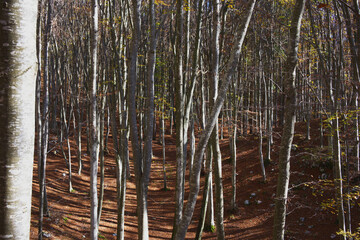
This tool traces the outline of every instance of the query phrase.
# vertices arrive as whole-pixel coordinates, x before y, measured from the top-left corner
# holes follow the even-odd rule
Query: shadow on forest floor
[[[256,136],[239,137],[237,143],[237,211],[230,211],[231,187],[231,173],[232,169],[228,139],[221,140],[225,210],[224,220],[226,239],[242,239],[246,240],[271,239],[274,206],[273,201],[276,187],[277,173],[277,162],[280,139],[279,130],[275,130],[272,157],[273,161],[266,167],[267,175],[267,182],[263,184],[259,161],[258,140]],[[311,141],[306,141],[304,137],[306,126],[302,123],[297,124],[294,144],[298,147],[293,152],[291,171],[292,171],[290,187],[294,185],[302,186],[289,191],[288,213],[286,229],[287,239],[329,239],[337,232],[336,216],[327,211],[321,209],[321,202],[332,196],[332,192],[324,189],[320,195],[321,190],[301,184],[306,182],[319,183],[319,177],[325,173],[328,179],[332,179],[332,169],[322,170],[313,163],[317,160],[305,158],[303,152],[317,151],[319,142],[317,129],[319,122],[313,120]],[[78,166],[76,155],[75,143],[72,138],[72,179],[74,191],[69,193],[68,169],[65,161],[58,148],[54,148],[48,155],[47,168],[47,188],[50,216],[44,218],[44,231],[51,235],[50,239],[90,239],[89,232],[90,219],[89,176],[89,156],[85,154],[86,147],[83,147],[83,170],[81,175],[77,174]],[[173,136],[166,135],[166,169],[169,191],[163,191],[162,148],[158,140],[154,140],[153,157],[148,206],[150,239],[171,239],[175,201],[175,140]],[[112,141],[110,136],[109,141],[110,152],[105,156],[105,194],[100,226],[100,234],[103,239],[116,239],[116,191],[114,151],[111,150]],[[125,239],[137,239],[136,196],[133,171],[127,185],[127,190],[125,216]],[[31,229],[31,239],[37,239],[38,227],[39,190],[37,168],[37,163],[35,160],[34,170]],[[194,239],[198,221],[202,196],[201,190],[192,222],[189,228],[187,239]],[[359,223],[360,218],[359,205],[352,208],[354,227]],[[216,239],[216,233],[205,232],[202,239]],[[247,200],[249,205],[243,204]],[[267,144],[264,140],[264,149]],[[130,148],[130,159],[132,158]]]

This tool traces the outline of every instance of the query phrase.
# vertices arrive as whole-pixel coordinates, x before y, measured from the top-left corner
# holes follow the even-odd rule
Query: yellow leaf
[[[166,3],[162,0],[155,0],[155,4],[158,5],[169,6],[171,5]]]

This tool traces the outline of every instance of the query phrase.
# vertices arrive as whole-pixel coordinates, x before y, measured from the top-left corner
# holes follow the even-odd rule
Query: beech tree
[[[216,121],[210,140],[211,147],[213,152],[214,164],[215,189],[216,195],[216,209],[215,213],[216,217],[216,227],[218,239],[225,239],[224,225],[223,221],[224,205],[223,193],[222,176],[222,167],[221,154],[219,142],[219,134],[218,121]],[[220,59],[219,60],[220,48],[220,32],[221,28],[220,17],[220,0],[215,0],[212,2],[213,6],[213,31],[212,48],[213,52],[212,59],[212,74],[210,82],[210,88],[211,92],[210,101],[211,108],[213,108],[216,100],[218,96],[219,69],[219,65]],[[241,56],[237,56],[238,59]],[[235,60],[239,62],[239,59]]]
[[[173,236],[177,235],[179,224],[182,218],[184,195],[184,128],[184,108],[185,104],[184,97],[184,88],[183,65],[183,53],[182,49],[183,45],[183,20],[184,16],[183,9],[183,0],[178,0],[176,6],[176,13],[175,38],[176,36],[175,45],[175,50],[176,52],[174,68],[175,66],[175,74],[174,78],[175,82],[175,88],[178,90],[175,92],[176,124],[176,165],[176,184],[175,199],[176,203],[175,208],[175,212],[173,230]]]
[[[0,239],[29,239],[30,227],[32,176],[34,147],[35,111],[35,92],[36,74],[37,70],[36,65],[36,37],[37,1],[32,0],[28,1],[20,0],[8,0],[0,2],[0,17],[1,21],[0,36],[0,124],[0,153],[1,157],[0,164],[0,177],[1,181],[0,188]]]
[[[90,187],[91,209],[91,229],[90,233],[91,239],[98,239],[98,198],[97,181],[99,149],[98,128],[97,96],[98,66],[98,53],[99,31],[99,27],[98,23],[99,19],[99,6],[97,0],[91,0],[91,31],[90,42],[91,56],[90,85],[90,91],[89,95],[90,101],[90,132],[91,136],[90,161]]]
[[[44,215],[48,215],[48,212],[46,198],[46,187],[45,183],[46,175],[46,165],[48,149],[49,127],[49,114],[48,116],[49,108],[49,60],[48,56],[49,44],[49,39],[51,28],[51,23],[52,1],[48,0],[49,1],[44,1],[46,10],[44,16],[41,46],[41,70],[38,74],[39,81],[39,85],[43,82],[43,89],[42,114],[43,118],[38,120],[41,122],[39,129],[39,133],[41,131],[39,135],[38,147],[40,152],[39,165],[40,206],[39,217],[39,239],[42,239],[43,234],[42,233],[43,219]],[[42,89],[39,86],[39,96]],[[39,6],[43,2],[39,1]],[[38,17],[42,16],[39,13]],[[41,76],[40,72],[42,73],[42,78]]]
[[[304,11],[306,0],[296,0],[293,12],[287,51],[287,57],[284,74],[286,98],[285,103],[285,112],[284,114],[285,118],[280,149],[279,162],[279,171],[275,204],[273,239],[276,240],[284,239],[285,227],[286,209],[288,193],[288,189],[290,174],[290,157],[291,149],[294,133],[296,110],[296,94],[295,81],[296,67],[298,60],[297,54],[298,52],[298,47],[300,39],[300,34],[301,22]]]

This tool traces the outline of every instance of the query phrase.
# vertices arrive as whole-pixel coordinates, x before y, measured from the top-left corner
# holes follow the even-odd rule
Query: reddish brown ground
[[[273,162],[267,166],[267,183],[262,182],[258,151],[258,140],[256,136],[240,137],[237,143],[238,148],[237,155],[237,197],[239,209],[235,212],[230,211],[231,181],[231,163],[228,139],[221,140],[223,163],[223,175],[225,206],[225,222],[226,239],[244,239],[248,240],[271,239],[274,206],[273,205],[277,174],[277,164],[280,136],[279,131],[274,134],[275,143],[272,154]],[[319,168],[323,168],[329,179],[333,178],[332,170],[322,165],[325,158],[311,157],[303,152],[325,155],[326,151],[319,152],[319,139],[318,122],[313,122],[312,127],[312,137],[310,141],[306,141],[304,131],[305,127],[303,123],[298,124],[294,141],[298,148],[293,153],[290,186],[297,185],[301,186],[292,189],[289,193],[288,215],[286,225],[286,239],[332,239],[337,230],[336,216],[327,210],[322,210],[320,205],[323,200],[333,197],[333,190],[326,190],[322,193],[317,184],[300,185],[304,182],[313,182],[318,183],[321,172]],[[73,193],[68,192],[68,170],[58,148],[56,148],[48,155],[47,170],[47,192],[51,217],[45,217],[44,224],[44,230],[51,235],[50,239],[89,239],[90,208],[89,189],[89,156],[83,155],[84,167],[81,175],[77,174],[77,162],[73,157]],[[162,191],[163,186],[162,167],[162,153],[161,146],[156,139],[154,143],[154,154],[149,191],[149,223],[150,239],[171,239],[175,192],[174,193],[175,176],[175,141],[173,136],[167,135],[166,160],[169,191]],[[116,239],[116,192],[114,152],[110,152],[105,158],[106,163],[105,194],[100,226],[100,233],[103,239]],[[125,218],[125,239],[137,239],[136,196],[133,171],[127,187]],[[34,172],[31,231],[31,239],[37,239],[39,186],[38,186],[37,163],[34,164]],[[192,223],[188,229],[187,239],[194,239],[200,210],[201,197],[199,197]],[[352,212],[353,229],[357,228],[360,221],[359,202],[355,202]],[[205,232],[202,239],[216,239],[216,233]],[[251,205],[245,205],[244,200],[249,200]],[[256,194],[255,198],[250,198],[252,193]],[[74,157],[76,149],[71,149]]]

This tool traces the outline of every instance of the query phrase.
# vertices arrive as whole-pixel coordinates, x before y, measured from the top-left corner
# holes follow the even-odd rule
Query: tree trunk
[[[145,194],[145,187],[142,176],[143,174],[143,162],[141,144],[140,145],[138,126],[137,128],[136,105],[136,96],[137,72],[138,50],[140,39],[141,22],[140,18],[141,10],[141,0],[132,0],[133,16],[133,33],[129,59],[130,61],[129,65],[128,98],[129,112],[130,124],[131,136],[130,134],[133,153],[136,186],[137,198],[137,205],[138,227],[138,236],[139,240],[147,239],[149,238],[148,227],[148,221],[146,201]]]
[[[237,173],[236,167],[237,157],[237,143],[236,145],[237,137],[237,108],[235,103],[234,106],[234,123],[233,127],[232,132],[229,143],[231,144],[230,149],[231,147],[231,152],[232,170],[231,179],[232,189],[231,206],[232,210],[236,210],[237,209],[236,198],[236,191],[237,177],[236,179]]]
[[[154,102],[154,79],[156,59],[156,48],[157,40],[156,36],[155,7],[154,1],[150,0],[149,3],[150,27],[150,40],[148,61],[147,70],[147,80],[146,109],[146,117],[147,121],[146,126],[146,134],[144,146],[144,170],[143,179],[145,187],[145,200],[147,203],[147,193],[149,182],[152,157],[152,143],[154,132],[154,109],[155,111]]]
[[[41,122],[42,128],[40,131],[42,131],[41,136],[41,158],[39,159],[40,163],[39,176],[40,195],[39,218],[39,232],[38,239],[42,239],[42,235],[43,219],[45,208],[45,198],[46,188],[45,184],[46,172],[46,166],[48,146],[49,128],[49,114],[48,116],[49,108],[49,70],[48,47],[48,43],[50,34],[51,26],[51,1],[47,0],[47,9],[46,18],[44,18],[44,34],[42,40],[41,62],[42,62],[41,70],[43,83],[43,99],[42,118]]]
[[[333,125],[333,133],[334,137],[333,141],[333,145],[334,153],[333,151],[334,163],[335,172],[334,181],[336,201],[336,206],[338,213],[338,222],[339,228],[343,230],[344,231],[346,231],[345,214],[344,209],[343,188],[342,165],[341,156],[342,154],[340,142],[339,123],[339,119],[338,112],[336,109],[334,114],[333,112],[333,116],[336,118],[332,121]],[[346,236],[341,236],[341,239],[347,240]],[[337,102],[337,100],[334,101]]]
[[[262,58],[262,57],[260,54],[260,70],[261,68],[260,76],[258,76],[258,107],[258,121],[259,141],[259,154],[261,170],[262,175],[264,184],[266,181],[266,174],[264,162],[263,151],[263,136],[262,117],[262,104],[261,106],[262,99],[261,94],[262,96],[262,84],[264,71],[263,73]]]
[[[0,156],[2,156],[0,162],[0,177],[1,181],[0,188],[0,239],[29,239],[30,227],[32,179],[34,150],[35,102],[36,64],[36,35],[37,1],[31,0],[9,0],[0,2],[0,18],[3,24],[0,30],[0,74]]]
[[[213,184],[213,180],[212,168],[213,170],[212,163],[214,158],[213,155],[212,151],[212,147],[208,147],[208,155],[207,159],[210,159],[207,161],[210,161],[207,172],[208,172],[206,178],[208,178],[208,185],[207,200],[208,200],[206,212],[205,225],[205,231],[212,231],[212,233],[215,229],[214,209],[214,196],[213,191],[214,193]],[[206,186],[203,187],[206,188]]]
[[[91,211],[90,236],[92,240],[98,240],[98,203],[97,184],[98,162],[99,145],[98,134],[97,125],[98,127],[97,117],[98,119],[97,106],[97,79],[98,71],[97,67],[98,63],[97,49],[99,38],[98,20],[99,8],[97,0],[91,0],[91,18],[92,16],[91,27],[90,45],[91,53],[90,88],[90,134],[91,138],[90,145],[90,189]]]
[[[176,176],[175,199],[175,211],[173,228],[172,239],[176,235],[178,230],[179,224],[182,218],[184,195],[184,105],[184,89],[183,68],[182,64],[183,60],[182,51],[183,35],[183,0],[178,0],[176,7],[176,39],[175,46],[176,50],[175,63],[175,102],[176,114],[175,112],[176,128]]]
[[[217,239],[225,239],[224,225],[223,222],[224,203],[223,196],[222,173],[222,165],[220,148],[219,144],[218,123],[218,119],[217,119],[212,133],[211,140],[210,139],[213,153],[214,163],[215,190],[216,203],[215,208]],[[221,27],[220,20],[220,0],[213,0],[213,6],[214,10],[213,17],[213,26],[212,59],[212,78],[210,82],[210,88],[211,92],[210,101],[210,107],[212,108],[217,98],[218,93],[219,71],[220,37],[220,31]]]
[[[99,149],[100,157],[99,155],[100,165],[100,184],[98,202],[98,226],[100,223],[101,215],[102,211],[104,195],[104,191],[105,167],[104,155],[105,151],[104,144],[104,130],[105,106],[107,101],[106,96],[106,92],[104,79],[102,76],[102,88],[101,90],[103,95],[102,96],[100,101],[99,124],[100,125],[99,130]]]
[[[205,226],[205,221],[208,216],[206,215],[210,214],[208,210],[209,199],[210,181],[212,165],[212,161],[213,157],[212,156],[212,152],[210,147],[208,147],[206,159],[206,163],[205,170],[206,174],[204,186],[203,191],[203,199],[200,212],[200,217],[198,225],[195,239],[198,240],[202,239],[202,234],[204,230],[204,228],[210,227],[214,227],[214,225],[209,226]]]
[[[288,192],[288,188],[290,175],[290,155],[292,142],[294,133],[296,106],[295,72],[298,59],[297,55],[300,36],[301,21],[304,12],[304,8],[306,0],[297,0],[294,9],[291,25],[290,32],[284,76],[284,85],[286,96],[284,111],[285,111],[284,116],[285,120],[283,128],[279,159],[279,171],[275,204],[274,224],[273,233],[273,240],[280,240],[284,239],[285,228],[286,208]]]

